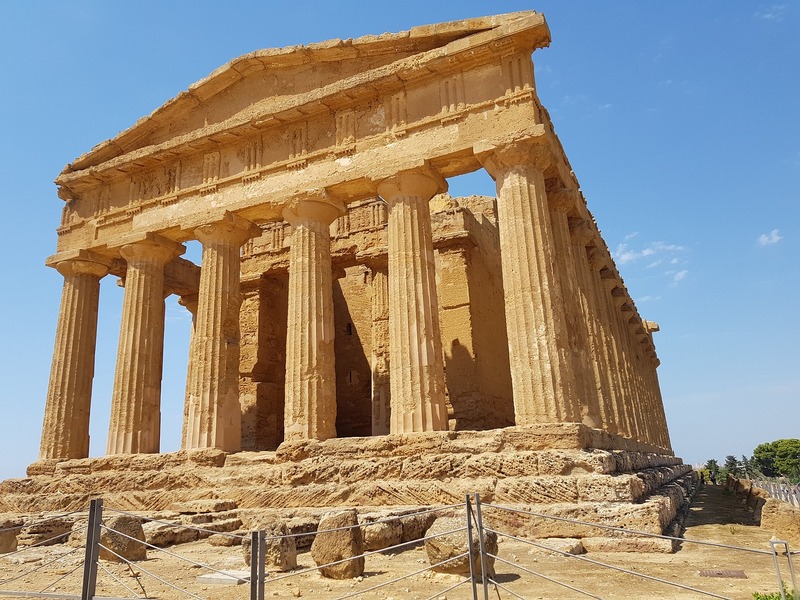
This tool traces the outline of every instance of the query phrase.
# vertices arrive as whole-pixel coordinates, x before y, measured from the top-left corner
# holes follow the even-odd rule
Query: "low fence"
[[[284,593],[288,586],[317,571],[362,560],[380,555],[386,560],[412,548],[436,546],[444,539],[462,538],[464,544],[439,559],[415,559],[420,568],[406,568],[400,573],[369,572],[345,589],[329,587],[308,596],[342,599],[391,594],[406,598],[424,600],[467,598],[474,600],[494,598],[575,597],[604,598],[594,575],[575,582],[577,570],[569,567],[579,564],[610,577],[631,578],[641,583],[637,597],[694,597],[731,598],[720,592],[675,579],[675,573],[660,575],[580,554],[571,549],[529,535],[538,519],[561,521],[573,528],[595,529],[612,539],[640,543],[643,539],[671,546],[695,545],[746,553],[750,565],[758,564],[774,573],[775,587],[785,600],[784,580],[791,590],[798,590],[792,551],[786,541],[772,541],[769,549],[751,548],[656,534],[539,513],[520,507],[484,503],[478,494],[470,494],[463,504],[437,507],[361,523],[303,533],[275,534],[262,529],[244,534],[142,517],[104,507],[102,499],[92,500],[85,523],[2,555],[19,561],[20,572],[0,582],[0,596],[92,600],[128,600],[148,598],[222,598],[259,600]],[[295,546],[300,537],[352,532],[359,539],[364,528],[419,519],[426,521],[448,515],[447,527],[433,527],[409,540],[343,558],[277,573],[267,571],[267,563],[274,560],[277,549]],[[188,549],[164,548],[143,540],[110,517],[115,516],[178,527],[198,533],[218,535],[234,544],[249,545],[249,571],[231,570],[195,558]],[[23,556],[40,548],[85,535],[85,542],[70,549],[64,548],[30,568]],[[432,576],[454,565],[464,565],[460,572],[443,579]],[[214,583],[240,584],[220,596],[219,591],[207,592]],[[43,526],[76,514],[72,513],[38,521]],[[0,529],[0,534],[31,526],[27,524]],[[500,543],[512,547],[501,555],[498,549]]]
[[[754,485],[763,489],[769,493],[774,498],[788,503],[796,507],[800,508],[800,484],[792,484],[784,482],[774,481],[758,480],[753,482]]]

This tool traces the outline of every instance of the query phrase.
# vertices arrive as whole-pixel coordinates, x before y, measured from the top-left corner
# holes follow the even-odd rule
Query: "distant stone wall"
[[[800,509],[790,504],[772,497],[767,491],[754,485],[752,481],[744,479],[738,479],[729,475],[726,484],[727,488],[737,494],[753,512],[762,529],[770,531],[779,539],[788,541],[796,549],[800,544]]]

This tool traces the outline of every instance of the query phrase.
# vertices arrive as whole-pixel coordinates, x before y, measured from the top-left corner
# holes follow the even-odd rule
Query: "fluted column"
[[[596,304],[596,295],[587,256],[586,245],[595,235],[588,223],[581,219],[574,219],[570,225],[570,238],[578,285],[578,293],[582,310],[591,367],[591,392],[587,399],[589,416],[598,418],[596,427],[612,433],[618,432],[611,405],[611,396],[608,363],[598,319],[598,308]]]
[[[547,194],[554,240],[557,276],[560,282],[567,330],[567,337],[572,378],[568,383],[573,385],[571,395],[579,410],[576,415],[583,423],[593,427],[599,427],[601,422],[589,352],[588,332],[582,303],[582,293],[570,236],[569,213],[575,213],[579,197],[577,191],[572,189],[559,189]]]
[[[390,431],[390,416],[391,412],[390,399],[390,388],[389,321],[389,304],[388,277],[386,265],[371,264],[372,278],[371,287],[372,295],[371,302],[372,324],[372,435],[387,435]]]
[[[181,448],[187,448],[187,442],[191,388],[194,382],[194,377],[192,373],[194,362],[191,357],[194,355],[194,337],[199,299],[199,294],[192,294],[180,297],[178,302],[190,312],[191,316],[191,324],[189,342],[189,359],[187,365],[187,371],[184,402],[183,420],[181,440]]]
[[[336,397],[333,296],[330,245],[330,225],[342,212],[342,208],[320,191],[285,208],[283,217],[292,227],[289,257],[289,286],[286,359],[286,388],[284,415],[284,437],[286,441],[308,439],[324,440],[336,436]]]
[[[99,295],[99,280],[108,273],[108,264],[100,259],[92,260],[88,255],[77,259],[59,262],[54,265],[64,278],[49,384],[46,401],[39,459],[67,459],[88,457],[89,447],[89,424],[96,341]]]
[[[498,221],[512,385],[517,425],[581,421],[580,410],[573,389],[569,360],[569,345],[563,301],[556,263],[556,250],[550,221],[543,173],[550,160],[548,146],[519,140],[505,145],[482,144],[475,147],[477,156],[496,183],[498,202]]]
[[[261,233],[261,229],[252,223],[231,213],[227,213],[221,220],[195,228],[195,234],[203,247],[197,314],[188,371],[189,405],[184,448],[217,448],[231,452],[239,450],[241,443],[241,411],[238,394],[239,384],[239,311],[241,303],[240,286],[240,248],[246,240]]]
[[[164,264],[184,251],[182,246],[168,240],[151,238],[122,246],[120,253],[127,265],[115,378],[112,395],[107,454],[134,453],[158,453],[160,445],[160,411],[164,326]]]
[[[444,396],[444,367],[441,341],[429,201],[436,193],[447,190],[447,184],[439,174],[427,168],[404,172],[381,182],[377,191],[388,202],[388,281],[390,384],[391,408],[390,433],[405,433],[444,430],[448,430],[448,419]]]

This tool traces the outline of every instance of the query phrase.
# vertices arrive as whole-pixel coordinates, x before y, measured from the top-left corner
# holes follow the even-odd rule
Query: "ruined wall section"
[[[509,370],[495,203],[491,196],[455,199],[444,193],[431,202],[442,337],[446,368],[447,402],[451,429],[485,430],[514,424]],[[341,437],[373,435],[372,414],[382,409],[372,407],[373,394],[380,394],[380,361],[388,361],[386,310],[375,306],[373,282],[376,270],[385,271],[387,244],[385,203],[378,197],[350,204],[346,213],[332,224],[332,259],[335,276],[334,294],[337,407],[337,435]],[[283,389],[278,387],[285,363],[284,352],[285,339],[274,328],[285,324],[286,288],[275,284],[286,279],[291,231],[282,221],[264,225],[264,233],[243,246],[242,280],[250,282],[242,310],[242,369],[243,439],[252,440],[252,448],[272,448],[282,440],[274,411],[282,407]],[[382,401],[388,411],[388,397]]]

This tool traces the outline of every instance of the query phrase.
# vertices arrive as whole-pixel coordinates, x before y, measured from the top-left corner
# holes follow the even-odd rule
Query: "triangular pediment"
[[[326,107],[326,99],[335,93],[347,97],[349,88],[369,88],[370,83],[397,71],[407,72],[415,68],[413,57],[435,53],[453,55],[469,47],[468,40],[486,33],[509,30],[522,23],[532,31],[536,25],[537,46],[549,44],[549,33],[542,17],[533,10],[489,17],[483,17],[417,27],[407,31],[342,40],[336,39],[312,45],[260,50],[237,58],[218,69],[113,138],[98,145],[66,167],[62,175],[93,167],[131,153],[140,154],[148,149],[161,149],[189,144],[201,137],[223,137],[245,126],[261,126],[270,119],[283,122]]]

